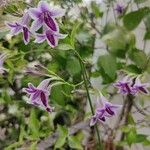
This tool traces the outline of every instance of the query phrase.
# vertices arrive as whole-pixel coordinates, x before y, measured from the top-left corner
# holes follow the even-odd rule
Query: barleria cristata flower
[[[57,31],[59,31],[59,27],[55,19],[56,17],[60,17],[64,15],[65,11],[63,9],[59,8],[52,7],[50,8],[47,2],[43,1],[40,1],[37,8],[31,8],[29,9],[29,13],[32,19],[34,19],[33,24],[32,22],[31,30],[37,31],[39,28],[43,26],[44,23],[47,27],[56,32]]]
[[[141,83],[140,79],[139,78],[138,76],[135,80],[135,82],[132,88],[132,94],[135,95],[139,92],[146,94],[150,94],[149,93],[148,89],[147,89],[150,85],[149,83]]]
[[[31,83],[29,83],[27,88],[23,88],[23,91],[29,95],[29,100],[28,98],[27,103],[34,105],[40,108],[49,112],[52,112],[54,108],[49,105],[48,100],[50,93],[51,88],[50,83],[51,80],[50,79],[46,79],[44,80],[36,87]]]
[[[59,39],[63,39],[68,35],[64,34],[60,34],[59,32],[55,32],[49,29],[45,29],[44,33],[42,34],[38,34],[38,32],[35,36],[36,38],[34,42],[37,43],[41,43],[45,41],[46,39],[48,43],[52,48],[53,48],[57,46],[58,44]]]
[[[128,77],[130,76],[125,76],[122,80],[118,81],[117,82],[113,84],[117,89],[118,87],[118,93],[124,94],[127,95],[125,94],[130,94],[131,92],[131,85],[132,83],[130,78]]]
[[[116,115],[117,110],[120,108],[121,108],[122,105],[113,104],[109,102],[108,101],[101,93],[100,98],[101,103],[102,101],[102,106],[100,106],[99,100],[98,103],[98,107],[96,109],[94,117],[93,115],[91,119],[90,126],[96,125],[94,124],[97,123],[97,121],[104,122],[106,121],[106,118],[109,118],[115,115]]]
[[[6,22],[6,24],[10,29],[11,30],[10,34],[15,35],[16,35],[22,32],[23,34],[23,40],[26,46],[28,44],[30,39],[30,35],[31,33],[29,29],[29,25],[31,18],[29,16],[28,12],[25,12],[25,13],[21,19],[21,20],[11,23],[10,22]]]

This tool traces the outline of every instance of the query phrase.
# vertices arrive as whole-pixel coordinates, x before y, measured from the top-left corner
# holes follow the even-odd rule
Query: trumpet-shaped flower
[[[107,120],[105,119],[113,116],[116,115],[117,110],[122,106],[120,105],[113,104],[109,102],[108,101],[102,94],[100,97],[102,104],[102,106],[97,108],[95,112],[95,115],[93,115],[90,122],[90,126],[92,126],[96,124],[98,122],[96,121],[104,122]]]
[[[38,34],[34,35],[36,36],[36,38],[34,42],[37,43],[41,43],[45,41],[46,39],[48,43],[52,48],[53,48],[57,46],[58,44],[59,39],[63,39],[68,35],[64,34],[61,34],[57,32],[55,32],[49,29],[46,29],[43,34]]]
[[[48,102],[48,98],[50,93],[50,88],[51,88],[49,84],[50,80],[51,79],[47,79],[43,80],[36,88],[33,84],[29,83],[27,88],[23,88],[23,91],[27,93],[29,96],[29,100],[27,102],[43,109],[49,112],[52,112],[54,108],[50,106],[49,106]]]
[[[4,60],[6,59],[7,55],[8,54],[3,53],[5,54],[1,54],[0,57],[0,74],[3,74],[6,70],[7,72],[7,69],[3,67]]]
[[[43,1],[40,1],[37,8],[30,8],[29,10],[29,14],[34,21],[33,22],[31,28],[32,31],[36,31],[44,24],[52,30],[55,31],[59,31],[59,28],[57,23],[55,19],[56,17],[60,17],[64,15],[65,11],[64,10],[60,8],[56,8],[54,7],[50,8],[47,2]]]
[[[123,79],[113,84],[114,86],[118,88],[118,93],[125,94],[130,94],[131,92],[131,78],[130,80],[128,76],[125,76]]]
[[[145,94],[149,94],[149,93],[148,89],[147,89],[150,85],[149,83],[141,83],[140,79],[139,78],[138,76],[135,80],[135,83],[132,88],[132,94],[135,95],[139,92],[141,92]]]
[[[25,12],[25,13],[21,19],[22,20],[20,20],[16,22],[10,23],[11,22],[6,22],[6,24],[10,29],[11,30],[10,34],[15,35],[16,35],[22,32],[23,34],[23,39],[25,44],[27,45],[29,43],[30,37],[30,33],[28,25],[29,25],[29,22],[31,18],[29,16],[28,12]]]

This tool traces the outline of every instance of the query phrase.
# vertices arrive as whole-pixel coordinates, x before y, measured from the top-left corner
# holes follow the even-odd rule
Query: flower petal
[[[52,30],[55,31],[59,31],[59,28],[57,23],[55,19],[54,19],[49,15],[45,15],[44,20],[44,21],[47,26],[48,27]]]
[[[33,22],[31,26],[31,29],[30,29],[32,33],[33,33],[39,29],[39,27],[40,29],[43,24],[43,20],[42,19],[38,19],[34,21]]]
[[[23,39],[26,46],[29,42],[30,38],[30,33],[28,29],[29,28],[23,27]]]
[[[65,15],[65,10],[60,8],[56,8],[55,6],[55,8],[53,7],[50,12],[52,17],[61,17]]]
[[[147,89],[141,86],[139,88],[140,91],[146,94],[150,93],[149,92]]]
[[[50,33],[49,29],[47,32],[46,30],[46,38],[49,45],[53,48],[57,46],[58,44],[58,38]]]
[[[43,92],[42,91],[40,95],[41,99],[41,100],[44,106],[47,107],[48,103],[48,96]]]
[[[5,22],[6,26],[8,26],[10,28],[16,28],[17,24],[16,26],[16,23]]]
[[[34,101],[38,102],[37,98],[38,100],[41,92],[41,91],[36,90],[38,91],[34,92],[35,93],[31,95],[31,100]]]
[[[44,34],[36,34],[35,37],[36,38],[34,42],[37,43],[41,43],[45,41],[46,37]]]
[[[92,117],[90,121],[90,126],[94,126],[96,123],[98,119],[95,115],[93,116]]]
[[[97,119],[101,122],[105,122],[106,120],[106,119],[103,115],[103,117]]]
[[[19,34],[21,32],[22,26],[21,26],[17,23],[12,23],[6,22],[7,27],[10,28],[11,32],[10,30],[10,34],[15,35]]]
[[[23,16],[20,22],[19,23],[23,25],[24,27],[24,25],[28,25],[31,19],[27,11]]]
[[[37,88],[41,90],[50,90],[48,89],[50,82],[51,79],[46,79],[44,80],[39,84]]]
[[[30,8],[28,11],[29,14],[32,19],[39,19],[41,15],[42,12],[37,8]]]
[[[40,1],[38,4],[38,8],[43,12],[48,11],[50,11],[49,6],[49,4],[48,3],[44,1]]]
[[[35,90],[36,89],[34,85],[32,83],[28,83],[28,87],[33,90]]]

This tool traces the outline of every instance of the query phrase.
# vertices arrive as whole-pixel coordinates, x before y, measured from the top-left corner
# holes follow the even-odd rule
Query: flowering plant
[[[37,149],[41,150],[52,149],[75,149],[79,150],[86,149],[112,150],[129,149],[138,144],[144,148],[150,145],[149,135],[144,133],[143,126],[149,132],[149,114],[150,66],[149,46],[150,32],[149,21],[150,23],[150,9],[148,1],[137,0],[122,3],[112,0],[84,2],[80,0],[74,0],[70,1],[62,0],[56,0],[50,1],[46,0],[20,1],[16,1],[10,0],[0,5],[1,10],[0,15],[2,19],[0,23],[0,93],[0,142],[0,149]],[[141,28],[144,34],[140,39],[138,35]]]

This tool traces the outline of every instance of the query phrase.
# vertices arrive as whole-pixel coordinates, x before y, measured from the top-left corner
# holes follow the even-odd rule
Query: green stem
[[[83,75],[83,79],[85,87],[87,94],[88,99],[90,106],[90,110],[91,108],[92,115],[94,115],[94,110],[92,104],[92,103],[89,92],[88,87],[88,82],[87,84],[88,78],[88,77],[85,66],[84,67],[84,62],[79,54],[75,49],[74,51],[77,56],[79,60],[82,72]],[[100,137],[98,127],[96,124],[95,127],[98,139],[99,146],[99,150],[102,150],[104,148],[102,146]]]

